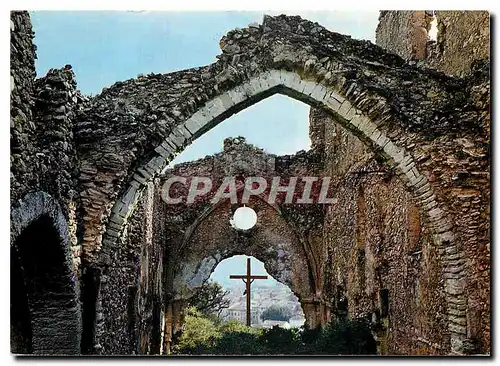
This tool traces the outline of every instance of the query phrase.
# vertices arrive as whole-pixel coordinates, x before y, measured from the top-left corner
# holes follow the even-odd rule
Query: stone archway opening
[[[75,350],[75,340],[73,332],[66,332],[65,329],[71,329],[75,320],[75,295],[73,286],[76,279],[66,266],[66,254],[62,247],[59,235],[53,223],[52,218],[47,215],[42,215],[23,230],[17,238],[11,251],[11,348],[13,353],[22,354],[45,354],[49,353],[62,354],[72,354]]]
[[[231,280],[228,276],[236,274],[246,274],[246,260],[250,258],[252,275],[263,275],[269,278],[256,280],[251,284],[251,323],[253,327],[262,328],[268,328],[274,325],[284,328],[301,327],[305,322],[305,316],[299,298],[288,285],[277,280],[266,270],[265,263],[252,256],[240,255],[235,255],[221,261],[215,268],[210,276],[209,281],[219,283],[224,289],[228,291],[229,307],[221,313],[221,319],[226,320],[236,320],[242,323],[246,323],[246,296],[245,283],[240,280]]]
[[[242,41],[239,54],[232,54],[240,32],[232,32],[220,42],[223,54],[215,64],[202,68],[182,71],[168,76],[168,81],[158,74],[139,79],[150,83],[145,93],[139,93],[131,83],[118,83],[103,96],[120,95],[119,104],[128,105],[123,114],[140,115],[144,109],[142,101],[148,99],[148,105],[154,105],[155,100],[169,100],[175,108],[172,116],[155,117],[160,131],[154,138],[137,141],[141,155],[124,151],[122,159],[109,177],[128,177],[110,189],[103,189],[106,203],[112,205],[109,222],[101,241],[101,226],[102,210],[92,210],[89,227],[96,223],[100,230],[87,230],[90,234],[84,234],[84,243],[92,243],[86,253],[107,268],[112,261],[121,240],[122,234],[146,184],[158,175],[172,159],[188,145],[229,117],[274,94],[283,94],[325,111],[343,127],[361,140],[391,170],[399,177],[418,205],[430,234],[433,247],[445,272],[443,276],[447,321],[450,334],[450,346],[453,351],[460,351],[467,332],[465,306],[465,268],[463,254],[456,244],[453,223],[446,204],[440,198],[440,183],[427,179],[429,171],[418,158],[419,149],[428,146],[424,136],[434,132],[439,136],[444,135],[450,121],[461,120],[455,112],[443,117],[439,111],[452,105],[454,98],[442,85],[446,80],[421,70],[410,69],[405,73],[403,61],[368,45],[348,40],[319,28],[309,28],[315,34],[313,40],[303,35],[303,26],[312,27],[308,22],[298,24],[297,18],[267,17],[259,28],[249,27],[245,32],[259,34],[257,48]],[[187,90],[174,99],[161,94],[179,88]],[[95,109],[96,113],[107,106],[99,99]],[[459,265],[457,269],[447,270],[446,261]],[[190,89],[184,89],[187,80],[197,80]],[[102,120],[102,125],[114,120],[115,114]],[[139,104],[133,101],[136,95],[144,95]],[[430,88],[437,90],[441,98],[435,98],[435,92],[429,93]],[[311,298],[311,307],[319,300]],[[143,115],[152,116],[149,109]],[[111,161],[119,154],[113,152]],[[254,50],[266,49],[260,54]],[[85,138],[93,137],[91,132]]]
[[[310,125],[308,119],[310,107],[306,104],[285,95],[275,94],[254,104],[225,119],[224,123],[218,124],[188,145],[171,160],[166,169],[171,168],[178,164],[203,158],[208,155],[212,155],[219,152],[224,140],[235,136],[244,136],[247,142],[255,145],[269,153],[279,155],[294,154],[301,150],[308,151],[311,147],[311,140],[309,134]]]

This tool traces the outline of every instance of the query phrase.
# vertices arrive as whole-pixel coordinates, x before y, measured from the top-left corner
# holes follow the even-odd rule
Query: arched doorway
[[[236,255],[220,262],[210,276],[210,281],[218,283],[230,293],[226,296],[230,299],[228,308],[221,312],[221,318],[225,320],[230,320],[235,319],[245,324],[245,298],[246,294],[245,285],[242,280],[231,280],[229,276],[237,274],[245,274],[246,270],[246,262],[249,258],[251,262],[251,274],[256,275],[267,276],[267,279],[254,280],[251,285],[251,314],[252,326],[268,328],[274,325],[273,321],[284,322],[275,324],[281,327],[301,327],[305,322],[305,316],[301,305],[299,299],[287,285],[278,281],[266,271],[265,264],[254,257],[242,255]],[[280,312],[281,308],[285,310]]]

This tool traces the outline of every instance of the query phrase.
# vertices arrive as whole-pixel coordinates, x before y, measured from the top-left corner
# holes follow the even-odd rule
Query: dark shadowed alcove
[[[73,269],[71,254],[68,244],[67,225],[58,205],[49,195],[39,192],[27,196],[22,204],[12,212],[11,261],[11,352],[18,354],[79,354],[80,344],[81,317],[77,293],[76,276]]]

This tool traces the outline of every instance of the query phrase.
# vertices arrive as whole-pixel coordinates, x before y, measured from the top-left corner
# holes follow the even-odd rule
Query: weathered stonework
[[[11,226],[11,286],[16,292],[11,293],[12,307],[19,310],[27,322],[20,329],[11,329],[13,339],[23,337],[22,346],[13,341],[12,352],[44,354],[76,354],[80,353],[81,317],[78,280],[81,248],[77,241],[77,186],[76,149],[73,139],[73,113],[81,99],[75,88],[74,74],[69,69],[51,70],[46,77],[35,80],[34,61],[36,57],[30,18],[27,12],[11,12],[11,138],[11,172],[10,176]],[[47,281],[53,275],[53,281]]]
[[[456,235],[462,239],[462,257],[454,253],[450,253],[450,261],[446,264],[445,273],[451,290],[452,286],[451,277],[467,265],[469,274],[465,290],[467,294],[467,334],[474,344],[467,345],[477,352],[488,352],[490,341],[490,211],[490,175],[489,150],[490,128],[489,100],[490,90],[489,82],[484,79],[471,88],[472,104],[476,108],[483,111],[479,118],[483,126],[482,133],[466,135],[443,143],[450,152],[442,163],[436,164],[435,146],[428,146],[422,158],[430,153],[430,158],[424,164],[432,168],[432,179],[446,182],[443,186],[449,202],[453,202],[451,210],[455,215],[453,220],[456,224]],[[423,12],[382,11],[377,31],[377,44],[407,59],[415,59],[415,54],[408,51],[408,44],[417,44],[426,49],[426,55],[419,61],[425,66],[440,70],[448,74],[474,79],[481,73],[488,74],[489,66],[483,63],[490,55],[490,19],[488,11],[435,11],[438,24],[437,42],[428,41],[427,37],[419,38],[411,36],[422,23],[428,24],[430,15]],[[465,309],[465,302],[458,302],[453,306]],[[465,321],[459,321],[456,328],[465,326]],[[401,28],[401,22],[407,22],[405,27]],[[455,307],[449,313],[456,314]],[[458,320],[451,314],[453,321]]]
[[[81,322],[81,314],[79,298],[79,284],[73,268],[67,222],[57,201],[44,192],[29,193],[11,213],[11,345],[13,353],[22,353],[71,355],[80,354]]]
[[[488,59],[490,54],[490,16],[488,11],[382,11],[380,16],[376,34],[376,44],[408,60],[418,60],[427,66],[444,72],[449,75],[464,76],[470,74],[475,61]],[[429,40],[430,23],[435,16],[437,20],[437,41]]]
[[[489,62],[470,63],[473,71],[462,77],[449,76],[425,66],[458,67],[444,55],[431,57],[427,42],[422,49],[422,34],[411,27],[427,27],[426,13],[382,14],[377,39],[399,32],[384,30],[385,24],[406,28],[398,33],[409,37],[409,44],[388,39],[383,45],[404,57],[388,53],[378,46],[335,33],[299,17],[264,17],[263,24],[229,32],[220,42],[222,52],[213,65],[165,74],[151,74],[116,83],[91,99],[79,95],[70,65],[35,81],[33,36],[27,12],[13,12],[11,16],[11,204],[14,209],[29,192],[45,191],[57,201],[67,222],[75,272],[82,285],[83,324],[81,352],[102,354],[159,353],[164,323],[167,344],[182,322],[182,302],[219,261],[233,254],[246,253],[263,259],[271,273],[297,292],[310,325],[322,324],[335,316],[368,316],[378,325],[382,352],[397,354],[489,353],[489,157]],[[203,199],[191,207],[166,205],[161,199],[162,174],[170,161],[189,144],[226,118],[278,92],[315,107],[311,115],[312,150],[278,158],[236,140],[227,140],[224,153],[177,167],[168,174],[242,175],[331,176],[337,203],[329,207],[278,204],[275,208],[257,198],[250,202],[268,223],[242,236],[230,228],[227,219],[236,206],[227,202],[213,207]],[[441,13],[442,22],[456,15]],[[441,43],[454,46],[451,37]],[[297,267],[289,258],[299,258]]]

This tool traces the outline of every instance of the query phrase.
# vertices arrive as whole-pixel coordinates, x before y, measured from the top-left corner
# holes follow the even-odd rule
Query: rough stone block
[[[188,131],[193,135],[207,123],[208,121],[201,113],[197,112],[192,116],[185,122],[185,126]]]
[[[167,163],[168,165],[168,160],[161,156],[159,156],[154,159],[153,163],[156,170],[157,171],[161,170],[166,167]]]
[[[163,142],[161,146],[163,146],[166,150],[170,149],[174,152],[176,151],[178,147],[172,142],[167,138],[166,138],[164,142]]]
[[[107,235],[109,235],[113,237],[119,238],[120,236],[120,232],[114,229],[109,227],[107,231],[106,230]]]
[[[221,114],[225,111],[225,109],[221,100],[219,97],[215,97],[215,98],[208,102],[207,103],[203,109],[206,113],[203,113],[209,117],[209,121],[215,118]]]
[[[330,97],[335,99],[336,100],[340,103],[342,104],[345,100],[345,98],[341,96],[341,95],[334,91],[330,94]]]
[[[244,88],[248,96],[251,97],[259,94],[266,90],[261,85],[258,77],[250,79],[248,83],[244,84]]]
[[[396,164],[398,164],[403,160],[405,152],[404,149],[401,148],[397,146],[391,141],[389,141],[384,147],[384,151],[393,159]]]
[[[427,203],[428,204],[423,205],[425,209],[430,210],[431,210],[437,207],[438,205],[436,201],[434,200],[432,200]]]
[[[443,272],[448,275],[446,278],[454,278],[458,275],[461,275],[464,271],[466,267],[466,264],[464,263],[461,264],[456,266],[448,266],[444,268]]]
[[[456,313],[454,314],[461,313],[465,313],[467,306],[465,301],[459,302],[455,302],[449,301],[448,304],[448,310],[447,308],[448,313]],[[459,299],[455,297],[454,297],[451,299]]]
[[[230,99],[233,101],[234,105],[238,104],[244,101],[248,98],[244,90],[241,86],[238,86],[234,88],[227,92]]]
[[[275,70],[273,70],[262,74],[259,79],[262,89],[267,90],[278,85],[281,83],[279,71]]]
[[[417,171],[416,170],[411,170],[411,174],[409,171],[407,174],[408,180],[409,178],[408,185],[410,187],[414,187],[422,181],[422,179],[425,179],[425,176],[424,176]]]
[[[427,192],[431,191],[431,187],[429,182],[426,179],[425,183],[415,190],[415,195],[417,198],[418,199],[422,199],[422,197],[421,196]]]
[[[122,226],[115,223],[112,221],[111,221],[108,223],[109,227],[113,228],[119,231],[120,231],[122,227],[120,227]]]
[[[236,104],[232,99],[229,93],[224,93],[220,95],[219,98],[222,104],[224,111],[226,111],[228,110]]]
[[[137,172],[141,174],[148,182],[153,176],[152,172],[145,169],[145,167],[139,167],[137,170]]]
[[[300,77],[295,73],[283,70],[280,71],[280,76],[281,84],[291,89],[295,89],[292,87],[296,84],[295,83],[300,81]]]
[[[412,162],[410,166],[405,166],[402,170],[410,180],[416,180],[419,175],[420,175],[419,172],[412,168],[415,168],[415,164]]]
[[[377,140],[379,138],[381,134],[380,130],[376,129],[375,129],[371,135],[369,137],[375,144]]]
[[[356,115],[360,115],[362,113],[354,107],[352,107],[347,113],[345,117],[345,119],[349,121],[353,119]]]
[[[421,174],[413,185],[412,185],[414,190],[416,190],[420,188],[426,183],[428,183],[427,178],[426,179],[425,175]]]
[[[435,194],[433,194],[427,198],[420,201],[420,202],[422,205],[426,205],[431,202],[434,201],[435,201],[436,197]]]
[[[383,149],[385,146],[389,141],[389,140],[385,134],[384,132],[381,132],[380,136],[378,137],[376,141],[374,141],[376,145]]]
[[[317,86],[313,91],[310,96],[315,100],[322,103],[325,103],[327,99],[326,98],[327,93],[328,95],[329,90],[325,87],[319,84],[317,84]]]
[[[186,129],[184,125],[185,124],[181,124],[174,130],[178,133],[185,137],[186,140],[190,140],[192,136],[192,135],[189,130]]]
[[[335,98],[329,97],[326,102],[326,104],[333,112],[337,113],[341,106],[341,103],[337,100]]]
[[[111,216],[110,221],[115,223],[116,224],[120,225],[120,226],[124,224],[126,220],[125,218],[117,214],[115,214]],[[104,244],[104,240],[103,238],[103,242]]]
[[[170,145],[168,151],[163,145],[159,145],[159,146],[155,148],[155,152],[156,152],[162,156],[169,158],[173,152],[173,149],[170,148]]]
[[[444,213],[440,208],[436,208],[428,212],[429,216],[433,218],[443,217]]]
[[[424,201],[431,197],[433,195],[433,191],[430,187],[428,190],[426,190],[421,194],[416,197],[416,198],[423,206],[422,201]]]
[[[441,234],[439,233],[443,233],[452,229],[453,227],[452,223],[447,220],[446,218],[442,218],[442,219],[433,223],[432,222],[432,227],[436,233]]]
[[[456,324],[451,323],[450,325],[449,323],[449,329],[450,331],[455,333],[464,334],[464,336],[467,332],[466,326],[464,326]]]
[[[369,118],[364,118],[362,122],[358,127],[358,128],[365,136],[369,136],[374,132],[377,127],[374,123],[369,120]]]
[[[410,160],[409,163],[408,163],[404,165],[400,164],[401,168],[400,166],[401,171],[407,175],[411,169],[415,167],[415,164],[413,160]],[[410,156],[409,159],[412,159]]]
[[[406,173],[408,169],[407,166],[412,163],[413,159],[412,159],[411,155],[408,154],[407,156],[406,154],[400,163],[398,167],[400,169],[405,173]]]
[[[448,318],[450,322],[454,323],[459,325],[466,326],[467,321],[463,314],[459,314],[458,316],[453,314],[449,314]]]
[[[119,200],[117,200],[113,206],[111,210],[112,215],[113,214],[117,214],[121,209],[123,205],[123,203]]]
[[[138,182],[142,185],[146,184],[149,181],[140,175],[136,173],[133,175],[133,179]]]
[[[134,198],[137,192],[137,189],[131,186],[132,187],[129,187],[127,191],[123,197],[122,200],[125,204],[128,204],[133,201]]]
[[[315,82],[314,82],[307,80],[303,80],[304,87],[302,93],[305,95],[310,96],[316,88],[319,85]]]
[[[302,94],[303,94],[304,89],[306,86],[306,85],[300,77],[301,76],[295,75],[295,77],[291,80],[291,84],[289,87],[294,90]]]
[[[414,166],[407,172],[410,174],[414,176],[417,180],[421,178],[423,175],[420,173],[415,165],[414,163]]]
[[[461,279],[455,278],[449,278],[444,281],[445,285],[444,285],[446,293],[453,295],[460,295],[464,293],[465,286],[465,282]]]
[[[155,158],[150,159],[144,167],[143,165],[143,169],[144,169],[152,176],[156,175],[158,172],[158,170],[155,163]]]
[[[351,103],[349,101],[345,100],[344,101],[341,105],[341,106],[338,111],[338,115],[339,114],[344,118],[346,118],[348,112],[352,107]]]
[[[437,236],[439,243],[444,244],[448,243],[448,245],[454,241],[454,235],[452,231],[447,231],[443,233],[439,233]],[[449,252],[447,249],[445,249],[447,253],[457,253],[458,251],[456,247],[456,245],[452,245],[453,250],[451,248]]]
[[[185,138],[184,137],[179,135],[173,131],[166,140],[166,141],[172,145],[176,146],[176,148],[181,148],[183,147],[183,143],[185,140]]]

